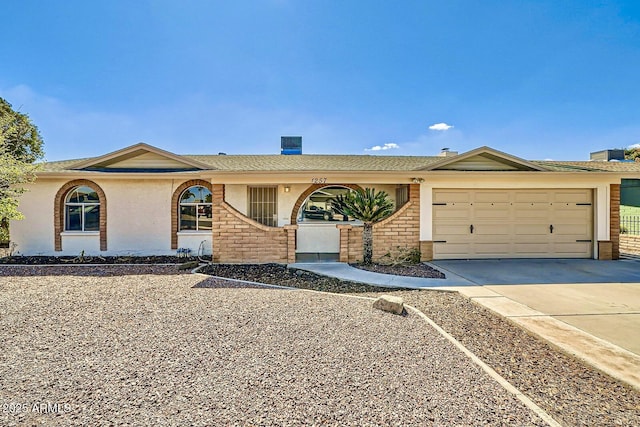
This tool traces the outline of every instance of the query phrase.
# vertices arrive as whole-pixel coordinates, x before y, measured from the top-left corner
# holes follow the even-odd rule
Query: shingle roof
[[[379,156],[357,155],[183,155],[183,157],[201,162],[210,166],[212,170],[227,171],[352,171],[409,171],[421,169],[430,164],[441,159],[441,157],[413,156]],[[43,170],[47,172],[58,172],[69,170],[69,166],[89,159],[77,159],[46,163]]]
[[[636,162],[596,161],[535,161],[533,162],[551,170],[566,171],[584,171],[588,172],[592,171],[615,172],[640,172],[640,163]]]
[[[416,171],[423,170],[433,163],[443,160],[438,156],[388,156],[366,155],[305,155],[183,155],[182,157],[198,161],[210,166],[212,170],[225,171],[275,171],[410,171]],[[633,172],[640,173],[640,163],[626,162],[568,161],[548,161],[531,161],[531,163],[539,165],[550,171],[567,172]],[[59,172],[72,171],[71,166],[78,163],[89,159],[75,159],[45,163],[42,172]]]

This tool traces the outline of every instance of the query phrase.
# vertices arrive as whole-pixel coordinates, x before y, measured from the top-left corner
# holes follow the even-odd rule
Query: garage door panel
[[[508,244],[494,243],[486,243],[484,244],[476,244],[473,246],[475,255],[490,256],[508,256],[510,252]]]
[[[460,257],[460,254],[471,253],[470,247],[471,248],[470,244],[466,243],[438,243],[434,242],[434,251],[438,253],[441,257],[447,257],[447,256],[456,258]]]
[[[559,243],[561,242],[552,244],[552,251],[555,253],[560,254],[566,257],[578,257],[582,255],[586,250],[591,250],[591,242],[575,242]]]
[[[468,209],[448,209],[450,210],[442,209],[434,210],[434,219],[439,220],[448,221],[459,220],[463,220],[466,222],[468,218]]]
[[[574,207],[556,208],[553,211],[553,217],[557,220],[568,220],[574,222],[579,219],[587,220],[591,218],[591,209],[586,209],[583,207]]]
[[[465,236],[469,234],[469,227],[465,225],[455,224],[440,224],[434,231],[434,240],[445,240],[449,236],[454,236],[463,235]]]
[[[519,222],[513,225],[513,232],[515,239],[521,241],[528,236],[546,236],[550,234],[550,230],[548,221],[541,221],[536,223],[530,221],[526,222]]]
[[[573,236],[577,239],[587,239],[589,235],[588,225],[583,224],[562,224],[554,226],[553,234],[556,236]]]
[[[434,200],[448,205],[433,206],[434,222],[433,227],[434,239],[447,242],[434,244],[434,255],[436,259],[466,258],[531,257],[539,258],[560,257],[592,257],[593,211],[591,190],[574,189],[546,190],[492,190],[458,189],[459,190],[434,191]],[[469,228],[473,224],[473,233]]]
[[[481,224],[475,223],[473,233],[479,237],[486,236],[496,236],[497,239],[500,236],[509,236],[512,234],[511,229],[508,224]],[[469,233],[469,228],[467,230]]]
[[[549,193],[546,191],[514,190],[512,193],[512,198],[513,202],[518,203],[547,203],[551,201]]]
[[[452,191],[444,190],[440,190],[433,194],[433,203],[462,203],[471,201],[471,193],[464,191],[450,190]]]
[[[525,255],[533,257],[539,257],[550,252],[550,244],[547,242],[527,242],[525,243],[515,243],[513,246],[513,253],[520,255]]]
[[[574,204],[575,203],[591,203],[592,199],[591,190],[578,189],[576,190],[556,190],[553,194],[555,202],[561,202]]]
[[[475,220],[481,220],[485,219],[494,220],[505,220],[509,219],[511,215],[510,208],[510,204],[500,203],[494,204],[474,204],[474,216]]]
[[[480,190],[473,194],[473,199],[474,203],[504,203],[506,204],[510,202],[510,195],[502,191]]]
[[[529,204],[525,205],[520,204],[515,206],[513,215],[515,221],[522,219],[536,218],[542,220],[546,220],[549,216],[549,212],[548,205],[533,205]]]

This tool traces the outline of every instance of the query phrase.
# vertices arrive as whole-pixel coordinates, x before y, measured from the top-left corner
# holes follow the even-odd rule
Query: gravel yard
[[[220,279],[177,273],[175,266],[58,266],[0,266],[0,331],[4,340],[0,354],[0,425],[110,425],[124,423],[135,425],[284,425],[317,424],[340,425],[541,425],[545,424],[472,364],[415,314],[397,316],[372,310],[370,301],[325,294],[268,289]],[[565,426],[640,426],[640,393],[579,362],[456,293],[424,291],[395,291],[438,323]],[[253,280],[336,292],[375,296],[381,289],[270,266],[231,268],[220,266],[217,271]]]
[[[0,355],[0,425],[289,425],[312,424],[343,425],[469,425],[539,426],[544,423],[473,364],[414,313],[398,316],[374,310],[369,300],[320,293],[239,287],[237,283],[195,275],[161,274],[175,272],[175,267],[154,267],[151,275],[110,275],[106,266],[91,276],[84,267],[77,267],[79,274],[65,265],[62,271],[47,266],[39,276],[32,266],[25,275],[7,267],[0,269],[0,329],[3,339]],[[204,281],[207,288],[193,288]]]
[[[298,272],[276,265],[243,265],[240,270],[221,263],[209,267],[209,273],[275,284],[282,283],[288,286],[332,292],[374,296],[382,292],[402,296],[406,302],[418,308],[477,355],[486,363],[523,392],[558,421],[567,426],[640,426],[640,392],[604,374],[592,367],[554,348],[544,341],[529,334],[521,328],[456,293],[425,291],[409,291],[382,289],[377,287],[340,281],[307,272]]]

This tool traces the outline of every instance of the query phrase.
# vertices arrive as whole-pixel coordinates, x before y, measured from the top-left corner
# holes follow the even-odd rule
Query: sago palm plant
[[[338,195],[331,200],[331,205],[333,210],[340,214],[352,217],[363,222],[363,264],[371,264],[373,251],[373,224],[385,218],[393,212],[394,208],[394,204],[386,192],[382,191],[377,192],[371,188],[367,188],[363,190],[352,191],[344,194]]]

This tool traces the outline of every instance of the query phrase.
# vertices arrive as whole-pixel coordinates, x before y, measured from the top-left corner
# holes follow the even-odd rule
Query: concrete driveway
[[[510,260],[482,260],[438,261],[431,263],[438,268],[464,278],[478,286],[452,288],[558,346],[614,376],[640,388],[640,301],[640,261],[634,260],[608,261],[586,260]]]
[[[439,269],[447,270],[472,282],[479,285],[530,284],[585,283],[640,283],[640,261],[634,260],[602,261],[589,259],[497,259],[493,260],[444,260],[431,262]]]

